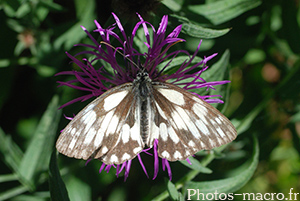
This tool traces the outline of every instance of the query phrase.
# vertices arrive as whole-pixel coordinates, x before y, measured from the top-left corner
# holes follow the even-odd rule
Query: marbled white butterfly
[[[147,72],[140,72],[132,83],[126,83],[115,87],[107,91],[89,104],[77,114],[62,132],[55,146],[59,152],[67,156],[85,160],[93,158],[99,159],[106,164],[120,164],[133,158],[144,149],[148,147],[152,147],[155,139],[158,139],[158,155],[170,161],[183,160],[202,149],[208,150],[230,142],[236,138],[237,134],[236,130],[230,121],[216,109],[197,96],[186,90],[172,84],[152,81]]]

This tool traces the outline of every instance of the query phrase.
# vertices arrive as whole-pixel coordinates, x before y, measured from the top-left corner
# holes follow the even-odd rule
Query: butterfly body
[[[202,149],[210,149],[227,143],[236,138],[236,130],[229,120],[216,109],[197,96],[173,84],[152,81],[146,72],[140,72],[132,83],[128,83],[112,88],[97,98],[78,113],[63,131],[58,140],[56,146],[58,151],[70,157],[81,158],[85,159],[96,158],[101,160],[107,164],[120,164],[128,160],[132,159],[144,149],[148,147],[152,147],[156,138],[158,141],[158,154],[161,158],[165,158],[170,161],[183,160]]]

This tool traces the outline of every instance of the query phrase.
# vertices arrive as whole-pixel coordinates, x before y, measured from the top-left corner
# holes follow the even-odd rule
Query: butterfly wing
[[[120,164],[135,157],[143,148],[144,144],[139,133],[140,128],[136,123],[139,117],[138,110],[135,109],[137,102],[132,87],[132,83],[127,83],[110,89],[106,92],[89,104],[82,110],[78,113],[62,132],[57,141],[56,147],[59,152],[67,156],[82,159],[98,158],[107,164]]]
[[[183,160],[192,155],[200,150],[204,149],[208,150],[230,142],[236,138],[237,133],[231,122],[222,114],[218,110],[195,95],[183,89],[172,84],[162,83],[157,83],[153,85],[152,115],[152,122],[150,125],[150,135],[146,144],[150,147],[152,147],[155,139],[159,139],[158,148],[158,153],[160,157],[165,158],[170,161]]]

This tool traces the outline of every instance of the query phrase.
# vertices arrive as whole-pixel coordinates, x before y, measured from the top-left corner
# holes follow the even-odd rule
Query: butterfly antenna
[[[101,43],[106,45],[112,48],[121,55],[128,61],[140,70],[142,69],[134,62],[129,58],[127,57],[120,51],[116,48],[110,44],[104,41],[100,41],[100,45]]]

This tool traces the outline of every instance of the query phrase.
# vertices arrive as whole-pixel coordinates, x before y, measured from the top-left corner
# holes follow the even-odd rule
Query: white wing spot
[[[177,125],[179,129],[182,129],[187,130],[187,128],[184,122],[178,113],[179,112],[173,111],[171,115],[174,120],[174,123]]]
[[[219,135],[220,133],[221,137],[226,137],[225,133],[223,131],[220,127],[216,128],[216,129],[218,132]]]
[[[99,131],[100,129],[102,133],[105,133],[106,130],[109,125],[111,119],[114,113],[114,110],[113,110],[108,113],[106,115],[102,123],[101,124]],[[106,132],[106,136],[107,136],[111,133],[108,132]]]
[[[206,147],[206,146],[201,140],[200,144],[203,149],[207,148]]]
[[[99,147],[102,142],[104,135],[104,134],[103,130],[99,129],[97,133],[96,137],[94,141],[94,145],[95,147]]]
[[[132,139],[138,141],[138,140],[140,137],[140,125],[138,121],[136,121],[132,128],[130,130],[130,135]]]
[[[128,124],[124,124],[122,129],[122,133],[121,134],[122,140],[124,144],[128,142],[129,140],[130,130],[130,126]]]
[[[108,111],[114,108],[118,105],[119,105],[122,100],[123,100],[126,95],[127,95],[128,91],[119,91],[121,92],[114,93],[108,96],[104,99],[104,103],[103,107],[105,111]]]
[[[84,112],[87,112],[92,109],[95,105],[91,103],[84,109]]]
[[[92,141],[94,137],[97,132],[93,127],[89,130],[89,131],[85,137],[84,144],[88,144]]]
[[[83,132],[88,132],[88,131],[92,125],[95,121],[96,120],[96,116],[97,116],[95,111],[91,110],[88,112],[83,116],[82,115],[82,119],[81,119],[83,123],[83,124],[87,124],[85,126],[85,131]]]
[[[102,153],[104,154],[107,153],[108,149],[105,145],[102,149]]]
[[[161,88],[157,90],[170,101],[175,104],[182,106],[185,104],[184,98],[183,94],[177,91],[172,89],[167,89]]]
[[[164,112],[157,103],[155,100],[155,104],[160,115],[166,120],[167,120],[167,117],[166,117]]]
[[[136,155],[138,153],[143,149],[141,147],[137,147],[133,149],[133,151]]]
[[[168,132],[170,137],[176,145],[180,140],[172,127],[170,127],[172,126],[168,127]]]
[[[77,129],[75,127],[73,128],[72,129],[70,133],[72,136],[74,135]],[[71,128],[71,127],[70,126],[70,128]]]
[[[112,134],[114,134],[116,131],[119,121],[119,120],[121,118],[117,117],[117,115],[114,115],[111,119],[108,126],[107,131],[106,130],[107,135]]]
[[[122,157],[122,159],[123,161],[128,160],[129,160],[131,156],[127,153],[124,153]]]
[[[188,144],[190,147],[195,147],[195,144],[191,139]]]
[[[114,154],[112,155],[111,156],[110,160],[113,164],[114,163],[119,161],[118,157]]]
[[[157,126],[156,125],[154,121],[152,121],[150,129],[151,137],[152,140],[153,138],[152,142],[154,139],[158,139],[159,137],[159,127]],[[148,145],[150,144],[149,142]]]
[[[186,112],[185,110],[178,106],[175,107],[175,108],[178,112],[178,113],[181,117],[181,118],[185,123],[192,134],[195,138],[199,138],[201,137],[197,128],[189,116]],[[177,123],[177,121],[174,122]]]
[[[211,139],[209,139],[209,143],[210,143],[212,147],[215,147],[216,145],[215,141],[214,141]]]
[[[77,140],[78,139],[73,138],[75,139],[72,139],[71,143],[69,145],[69,149],[71,149],[71,151],[74,147]]]
[[[218,124],[222,124],[222,122],[219,117],[216,117],[215,120]]]
[[[166,158],[170,158],[170,154],[166,151],[163,151],[161,155],[162,157]]]
[[[182,157],[181,153],[179,151],[175,151],[174,156],[175,159],[181,159]]]
[[[159,130],[160,128],[160,136],[164,142],[165,141],[166,141],[168,137],[167,128],[166,124],[164,123],[160,123]]]
[[[207,127],[202,121],[203,120],[196,120],[195,122],[197,126],[203,134],[208,135],[209,135],[209,131]]]

